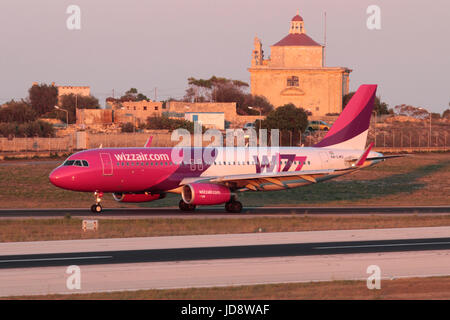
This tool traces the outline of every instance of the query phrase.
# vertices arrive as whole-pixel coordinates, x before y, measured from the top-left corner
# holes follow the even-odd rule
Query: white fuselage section
[[[364,151],[350,150],[331,149],[308,147],[280,147],[278,148],[225,148],[215,149],[219,152],[213,161],[209,161],[210,167],[200,175],[203,177],[208,176],[217,176],[247,174],[256,173],[269,173],[299,171],[305,171],[327,169],[342,169],[349,168],[352,164],[351,160],[358,159]],[[374,152],[370,152],[369,157],[375,157],[381,154]],[[195,166],[202,165],[199,161],[193,161]]]

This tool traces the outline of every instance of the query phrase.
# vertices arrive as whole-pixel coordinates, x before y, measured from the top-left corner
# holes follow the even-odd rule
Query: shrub
[[[194,123],[190,121],[183,119],[172,119],[165,116],[158,117],[154,116],[155,117],[148,117],[146,129],[161,130],[167,130],[172,131],[179,128],[183,128],[189,131],[190,133],[194,133]],[[204,127],[202,127],[202,131],[206,131]]]
[[[121,124],[121,132],[133,132],[135,131],[135,127],[132,123],[128,122],[126,123]]]
[[[34,121],[25,123],[15,123],[17,122],[9,123],[0,123],[0,135],[4,137],[8,137],[12,136],[19,137],[32,137],[36,136],[41,137],[54,137],[55,134],[53,126],[49,123],[41,120]]]

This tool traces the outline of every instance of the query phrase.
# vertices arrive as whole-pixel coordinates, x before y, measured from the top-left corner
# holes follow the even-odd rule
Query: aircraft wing
[[[298,171],[292,171],[269,173],[262,173],[234,175],[223,176],[211,179],[210,181],[215,183],[230,182],[240,180],[244,180],[263,179],[272,178],[274,179],[286,177],[308,176],[327,175],[335,171],[333,170],[328,169],[324,170],[320,170]]]
[[[318,170],[290,171],[282,172],[262,173],[230,175],[215,177],[200,177],[184,179],[180,184],[184,184],[200,182],[216,183],[229,186],[236,190],[242,191],[249,190],[257,191],[258,190],[265,190],[261,185],[272,184],[285,188],[289,188],[290,183],[307,184],[316,183],[318,178],[322,178],[335,173],[341,175],[346,173],[341,171],[347,171],[349,173],[358,169],[356,168],[350,168],[345,170],[334,170],[330,169]]]
[[[365,160],[383,160],[393,158],[404,157],[407,155],[383,155],[385,156],[375,157],[369,157]]]

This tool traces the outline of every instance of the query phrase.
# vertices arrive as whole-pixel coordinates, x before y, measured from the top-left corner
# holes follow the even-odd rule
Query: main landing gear
[[[103,195],[103,193],[101,192],[95,192],[94,194],[96,201],[96,203],[91,206],[91,211],[94,213],[101,213],[102,211],[102,206],[100,205],[101,199]]]
[[[238,201],[233,198],[230,201],[225,204],[225,208],[227,212],[234,213],[240,213],[242,210],[242,203]],[[179,206],[180,210],[187,212],[191,212],[196,210],[196,205],[188,204],[186,203],[182,200],[179,201]]]
[[[196,205],[188,204],[181,199],[179,202],[179,206],[180,210],[185,211],[194,211],[196,207]]]
[[[235,196],[233,196],[230,200],[230,201],[225,204],[225,208],[227,212],[234,213],[240,213],[242,210],[242,203],[236,200]]]

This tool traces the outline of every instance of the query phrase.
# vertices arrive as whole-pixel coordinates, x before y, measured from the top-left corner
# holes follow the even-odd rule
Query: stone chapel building
[[[270,57],[265,60],[261,41],[255,36],[251,65],[250,69],[251,94],[264,96],[276,107],[290,103],[309,111],[315,116],[324,116],[331,113],[340,113],[342,109],[342,97],[349,92],[349,75],[352,70],[345,67],[324,67],[324,46],[316,42],[306,34],[303,18],[297,13],[290,22],[289,34],[270,47]]]

